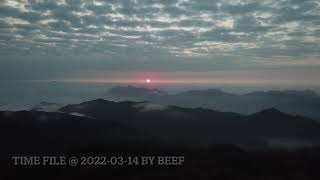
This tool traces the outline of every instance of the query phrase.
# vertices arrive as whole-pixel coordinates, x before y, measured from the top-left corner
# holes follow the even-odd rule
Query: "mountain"
[[[121,102],[114,102],[101,99],[85,102],[78,104],[66,106],[58,110],[61,112],[23,111],[12,112],[6,111],[0,112],[0,139],[5,149],[0,150],[9,152],[22,151],[51,151],[85,146],[89,144],[104,144],[130,142],[149,144],[202,147],[214,144],[234,144],[249,147],[261,147],[277,145],[288,145],[303,146],[307,145],[320,144],[320,123],[304,117],[288,115],[275,109],[269,109],[250,115],[244,115],[199,108],[183,108],[175,106],[168,106],[152,103],[154,102],[133,102],[129,101]]]
[[[200,107],[205,108],[213,109],[221,111],[234,112],[248,115],[254,113],[264,110],[264,109],[275,108],[287,113],[297,115],[306,116],[320,121],[320,113],[319,109],[320,105],[320,97],[314,92],[310,90],[298,91],[293,90],[279,91],[260,91],[244,94],[237,94],[227,93],[220,90],[213,89],[205,90],[195,90],[172,94],[153,89],[131,87],[117,87],[113,88],[106,94],[106,98],[110,98],[121,101],[125,100],[142,101],[151,101],[157,103],[168,105],[174,105],[183,107],[194,108]],[[154,92],[162,92],[160,93],[152,93]],[[136,89],[139,89],[138,93]]]
[[[139,88],[141,87],[130,86],[124,87],[118,86],[110,89],[109,92],[111,94],[123,96],[128,97],[135,97],[135,96],[139,97],[144,96],[142,97],[159,96],[167,95],[167,93],[166,92],[155,89]]]
[[[107,121],[111,120],[145,133],[148,137],[152,137],[161,141],[168,141],[165,143],[173,143],[177,144],[182,143],[194,145],[202,145],[220,143],[226,143],[246,145],[271,145],[267,143],[277,140],[280,140],[287,143],[295,142],[293,143],[311,144],[320,142],[320,123],[316,122],[311,119],[299,116],[292,116],[275,109],[269,109],[250,115],[242,115],[234,113],[222,112],[207,109],[197,108],[183,108],[175,106],[166,106],[149,102],[115,102],[98,99],[98,100],[81,103],[82,104],[71,105],[61,108],[60,111],[70,114],[77,113],[90,117]]]
[[[291,97],[310,98],[315,98],[319,97],[318,94],[317,94],[311,90],[304,90],[300,91],[294,90],[286,90],[284,91],[259,91],[250,93],[247,95],[253,95],[270,96],[275,96],[282,97],[284,96]]]
[[[318,166],[320,159],[319,155],[320,135],[320,123],[306,117],[289,115],[274,108],[267,109],[250,115],[243,115],[235,113],[223,112],[200,108],[184,108],[176,106],[168,106],[150,102],[134,102],[130,101],[114,102],[101,99],[66,106],[59,109],[60,112],[24,111],[0,111],[0,166],[2,179],[13,179],[46,177],[50,174],[49,179],[74,179],[86,177],[101,177],[105,178],[116,177],[143,179],[147,179],[159,177],[186,179],[190,177],[200,179],[256,179],[278,179],[278,177],[289,177],[289,179],[319,179]],[[125,157],[140,158],[148,156],[153,157],[183,157],[185,162],[181,165],[143,165],[125,166],[127,164],[94,166],[92,165],[72,167],[64,166],[11,166],[13,156],[35,157],[40,155],[46,156],[79,157],[118,157],[117,162],[121,163],[121,158]]]
[[[0,111],[0,134],[1,146],[4,147],[0,149],[0,155],[32,152],[37,153],[49,153],[67,151],[76,148],[84,147],[90,144],[100,144],[111,143],[115,141],[121,141],[121,139],[127,140],[136,135],[134,131],[113,121],[101,121],[94,118],[71,115],[63,113],[49,112],[33,111],[19,111],[15,112],[5,111]]]
[[[226,96],[233,95],[228,93],[221,91],[223,90],[213,89],[209,89],[207,90],[192,90],[180,93],[179,94],[179,95],[194,96]]]

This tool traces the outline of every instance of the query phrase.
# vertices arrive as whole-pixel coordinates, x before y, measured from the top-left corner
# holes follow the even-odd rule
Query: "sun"
[[[144,81],[147,83],[151,83],[151,79],[148,78]]]

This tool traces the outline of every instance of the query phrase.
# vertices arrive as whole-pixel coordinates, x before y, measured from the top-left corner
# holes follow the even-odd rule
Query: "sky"
[[[320,84],[320,51],[320,0],[265,0],[261,1],[247,0],[0,0],[0,80],[45,80],[49,79],[71,81],[133,81],[151,77],[158,82],[200,82],[207,83],[211,81],[242,82],[281,82]]]

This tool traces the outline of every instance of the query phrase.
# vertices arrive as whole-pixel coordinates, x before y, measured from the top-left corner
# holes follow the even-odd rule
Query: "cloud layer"
[[[293,59],[313,59],[302,64],[312,65],[320,55],[320,2],[316,0],[267,0],[263,1],[245,0],[139,0],[1,0],[0,5],[0,54],[28,54],[59,55],[97,55],[112,59],[132,59],[146,61],[152,58],[159,60],[166,58],[184,58],[227,59],[238,59],[245,63],[268,64],[273,61],[285,60],[292,64]]]

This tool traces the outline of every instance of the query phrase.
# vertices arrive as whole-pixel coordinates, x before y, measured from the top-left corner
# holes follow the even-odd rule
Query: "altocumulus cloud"
[[[242,63],[263,63],[283,59],[291,65],[290,59],[312,59],[311,66],[320,55],[320,2],[316,0],[266,0],[262,1],[246,0],[0,0],[0,53],[8,55],[39,54],[47,55],[58,54],[67,56],[76,54],[97,55],[114,59],[129,59],[133,61],[134,57],[138,60],[155,59],[159,61],[163,58],[179,59],[184,58],[199,59],[204,58],[203,63],[208,63],[211,59],[238,60]],[[218,60],[218,64],[226,65]]]

